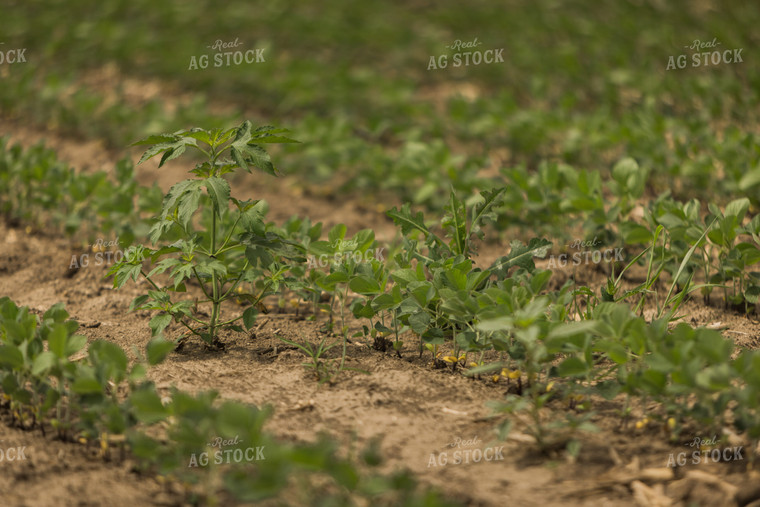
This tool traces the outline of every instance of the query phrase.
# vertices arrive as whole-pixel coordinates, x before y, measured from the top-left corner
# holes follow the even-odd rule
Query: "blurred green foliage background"
[[[67,136],[103,139],[117,154],[143,135],[198,125],[223,127],[248,118],[289,127],[304,144],[286,148],[283,170],[304,176],[304,184],[327,182],[335,193],[357,191],[371,196],[378,192],[439,209],[452,186],[463,193],[507,182],[503,169],[516,167],[530,174],[546,160],[607,173],[618,159],[629,155],[651,173],[648,188],[653,194],[670,188],[679,197],[708,197],[719,202],[745,194],[756,204],[760,178],[758,130],[760,75],[756,53],[760,10],[754,1],[623,0],[603,3],[591,0],[432,2],[428,1],[306,2],[108,0],[95,4],[80,0],[38,2],[5,0],[0,19],[0,49],[26,48],[26,63],[0,65],[0,118],[53,129]],[[264,48],[265,62],[189,70],[191,59],[207,53],[213,63],[214,41],[237,41],[241,50]],[[504,63],[452,67],[450,44],[478,39],[478,50],[503,48]],[[691,67],[691,45],[695,39],[719,42],[718,50],[741,48],[742,63]],[[669,56],[688,55],[688,68],[666,71]],[[450,55],[448,68],[428,71],[430,56]]]

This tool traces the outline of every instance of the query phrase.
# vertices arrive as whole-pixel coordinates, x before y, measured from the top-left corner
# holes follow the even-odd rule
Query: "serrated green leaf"
[[[156,315],[150,320],[149,325],[152,332],[152,336],[155,336],[159,334],[170,324],[172,319],[172,315],[168,313],[161,313]]]
[[[225,179],[218,177],[210,177],[204,181],[204,185],[207,189],[208,193],[211,198],[214,209],[218,216],[221,216],[228,207],[228,203],[230,195],[230,188],[229,184]]]
[[[497,259],[489,269],[494,272],[501,273],[505,276],[508,270],[513,266],[517,266],[525,269],[531,271],[535,270],[534,257],[544,258],[553,243],[543,238],[532,238],[527,246],[518,240],[511,241],[511,249],[509,255]]]
[[[448,230],[448,235],[451,239],[450,248],[455,254],[469,256],[466,248],[468,240],[466,226],[466,209],[464,203],[457,198],[452,188],[449,203],[446,208],[447,212],[442,221],[442,226]]]
[[[413,230],[418,230],[426,234],[430,234],[429,229],[425,226],[423,212],[418,212],[414,215],[411,214],[409,203],[405,203],[399,211],[395,207],[385,213],[400,227],[401,227],[403,235],[408,235]]]

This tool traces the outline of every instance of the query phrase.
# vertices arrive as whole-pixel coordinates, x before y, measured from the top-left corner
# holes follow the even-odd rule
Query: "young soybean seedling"
[[[142,275],[153,289],[131,301],[130,310],[159,310],[149,323],[153,335],[159,335],[173,320],[188,329],[186,336],[197,335],[210,347],[224,348],[217,335],[221,329],[243,330],[236,322],[241,319],[247,330],[253,326],[263,298],[277,291],[289,268],[280,262],[287,258],[305,260],[295,244],[268,230],[263,220],[265,203],[257,200],[241,201],[231,196],[230,186],[223,176],[239,168],[251,172],[250,167],[254,166],[271,175],[277,172],[261,144],[298,142],[279,135],[286,130],[267,126],[252,130],[251,122],[245,121],[238,127],[225,130],[206,130],[198,128],[145,138],[134,145],[153,145],[142,155],[139,164],[163,152],[159,166],[181,155],[188,148],[198,150],[206,159],[190,171],[198,178],[185,180],[174,185],[164,198],[160,214],[150,231],[150,240],[155,245],[162,240],[176,240],[170,244],[153,249],[143,246],[129,249],[123,260],[109,270],[108,275],[114,275],[114,288],[121,288],[130,277],[135,281]],[[246,299],[251,305],[241,316],[225,319],[221,316],[222,303],[231,298]],[[197,282],[204,296],[195,300],[175,300],[177,293],[186,292],[186,282]],[[167,272],[172,282],[162,287],[156,276]],[[143,261],[146,257],[154,268],[147,274],[143,269]],[[250,293],[242,289],[246,283],[252,288]],[[200,220],[192,220],[200,209]]]

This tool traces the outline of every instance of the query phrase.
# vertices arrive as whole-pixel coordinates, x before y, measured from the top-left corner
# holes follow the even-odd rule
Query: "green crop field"
[[[5,2],[0,8],[0,492],[6,505],[689,505],[760,505],[760,57],[760,7],[751,1],[571,0],[440,2],[194,2],[133,0]]]

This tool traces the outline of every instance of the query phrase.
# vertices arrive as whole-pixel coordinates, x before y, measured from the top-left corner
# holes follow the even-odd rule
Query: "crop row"
[[[316,504],[327,501],[350,506],[360,498],[378,505],[447,505],[436,493],[421,491],[404,471],[384,476],[375,470],[381,461],[374,443],[353,460],[342,457],[335,442],[324,436],[310,444],[283,443],[264,431],[262,427],[273,411],[269,406],[261,408],[231,401],[219,402],[217,393],[212,391],[192,395],[173,388],[170,393],[162,393],[145,377],[150,367],[161,362],[175,345],[162,339],[151,339],[143,353],[134,349],[136,360],[130,361],[125,351],[114,343],[101,340],[88,342],[86,337],[76,334],[79,324],[71,319],[61,304],[54,305],[40,317],[16,305],[8,297],[0,300],[0,384],[2,391],[1,410],[10,416],[10,424],[28,430],[39,429],[43,435],[51,431],[61,440],[97,445],[103,459],[113,459],[128,452],[138,460],[134,472],[159,474],[171,482],[179,483],[187,501],[212,503],[231,498],[240,501],[257,501],[285,494],[289,485],[298,484],[304,487],[290,499],[300,504]]]
[[[747,220],[748,199],[733,200],[723,211],[711,204],[708,215],[701,219],[698,202],[680,203],[664,196],[646,206],[643,220],[635,221],[629,215],[642,184],[636,163],[625,159],[615,167],[610,187],[619,186],[615,232],[630,245],[647,244],[599,291],[566,283],[559,291],[547,289],[552,272],[537,268],[533,258],[545,258],[553,243],[543,238],[512,242],[510,251],[486,267],[477,267],[473,259],[488,225],[497,222],[509,189],[484,190],[469,206],[452,191],[439,224],[433,224],[408,204],[387,212],[400,229],[401,243],[389,251],[387,263],[369,254],[380,248],[371,230],[360,231],[349,239],[345,225],[334,226],[322,241],[321,225],[294,217],[281,227],[266,221],[263,201],[237,201],[224,175],[240,169],[258,168],[272,175],[278,174],[262,145],[292,141],[279,129],[244,124],[227,130],[194,129],[150,137],[139,143],[149,146],[141,161],[161,154],[161,165],[193,149],[207,158],[190,171],[196,178],[176,183],[166,195],[148,236],[155,247],[135,245],[110,270],[116,288],[144,276],[152,287],[133,301],[130,308],[155,312],[149,324],[155,340],[174,322],[186,331],[177,343],[196,335],[209,347],[223,348],[220,330],[240,331],[254,327],[264,297],[290,290],[329,312],[328,329],[342,337],[343,353],[337,365],[321,359],[325,351],[341,343],[297,344],[312,360],[311,366],[322,381],[344,371],[350,328],[347,312],[362,324],[355,336],[377,350],[393,349],[400,357],[405,341],[418,340],[420,356],[428,349],[434,361],[471,375],[516,382],[517,393],[499,410],[530,414],[537,442],[544,447],[551,438],[566,439],[569,451],[578,451],[572,431],[549,432],[541,419],[542,407],[551,401],[564,404],[566,429],[590,429],[594,396],[625,396],[627,408],[633,400],[656,398],[662,407],[652,418],[662,418],[674,438],[691,422],[719,430],[731,427],[757,442],[760,423],[756,351],[743,351],[732,360],[733,345],[716,332],[682,325],[668,328],[686,297],[695,290],[731,289],[727,302],[751,302],[756,290],[756,275],[746,269],[759,260],[757,217]],[[634,289],[622,290],[623,275],[638,264],[647,272],[645,281]],[[647,301],[654,301],[656,312],[650,323],[640,316]],[[332,257],[329,268],[308,265],[309,257]],[[341,325],[336,328],[333,316],[336,301]],[[247,307],[243,312],[229,301],[237,301]],[[706,279],[700,286],[693,279],[698,274]],[[659,278],[669,272],[669,284]]]
[[[28,64],[7,66],[0,101],[5,115],[76,135],[105,139],[112,148],[121,149],[123,141],[179,125],[200,124],[217,127],[242,119],[232,112],[247,104],[245,113],[285,118],[309,147],[291,152],[294,169],[311,184],[330,182],[332,192],[381,190],[440,212],[450,185],[461,195],[480,189],[523,183],[509,173],[514,169],[530,180],[544,162],[557,162],[604,173],[623,155],[634,157],[651,175],[650,187],[656,192],[671,188],[678,195],[755,197],[760,181],[758,141],[755,131],[758,74],[746,55],[758,14],[746,6],[727,5],[718,16],[699,16],[691,3],[682,0],[665,5],[619,4],[588,14],[589,1],[577,1],[563,11],[515,1],[506,12],[482,1],[463,9],[454,3],[424,13],[396,6],[346,5],[331,1],[322,14],[331,21],[314,27],[312,9],[289,1],[283,9],[234,2],[218,10],[205,1],[191,7],[176,1],[157,7],[146,1],[116,1],[94,22],[87,17],[89,6],[80,0],[66,5],[72,21],[62,28],[60,12],[25,5],[0,21],[6,48],[25,48]],[[720,66],[706,71],[666,71],[667,59],[696,37],[717,38],[722,48],[745,48],[746,63]],[[426,71],[430,56],[450,55],[444,46],[473,37],[492,48],[506,47],[504,63],[437,72]],[[197,71],[187,69],[192,58],[222,54],[212,48],[221,37],[224,43],[238,41],[245,50],[266,50],[267,61],[254,68],[234,65]],[[524,210],[535,209],[536,198],[550,192],[552,180],[547,188],[523,188]],[[414,31],[389,29],[388,17],[398,26],[417,26]],[[184,31],[188,19],[198,20],[192,33]],[[559,32],[568,44],[558,48],[554,39]],[[492,167],[509,167],[494,177]],[[165,83],[154,93],[153,79]],[[580,14],[587,20],[581,25],[575,22]],[[149,88],[145,97],[135,88]]]

